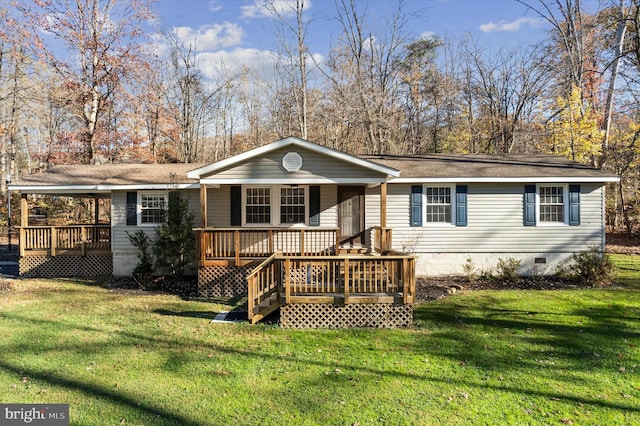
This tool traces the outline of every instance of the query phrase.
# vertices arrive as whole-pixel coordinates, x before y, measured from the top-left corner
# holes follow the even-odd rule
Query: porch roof
[[[113,190],[140,189],[166,189],[177,188],[182,189],[199,187],[198,180],[187,178],[187,172],[202,165],[200,164],[175,164],[114,164],[92,165],[66,165],[56,166],[43,172],[22,177],[17,181],[10,185],[11,190],[35,193],[66,194],[92,194],[107,193]]]
[[[424,154],[408,156],[380,155],[367,155],[363,158],[401,170],[401,177],[389,179],[389,183],[416,182],[459,182],[463,180],[467,182],[555,182],[559,180],[577,182],[619,182],[619,177],[615,174],[569,160],[559,156],[546,154]]]

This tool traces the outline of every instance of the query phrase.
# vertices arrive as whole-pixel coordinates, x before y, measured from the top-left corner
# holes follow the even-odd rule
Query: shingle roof
[[[401,181],[405,179],[503,179],[530,178],[534,179],[555,178],[582,179],[587,178],[594,181],[609,181],[617,179],[617,175],[553,155],[527,154],[502,155],[486,154],[465,155],[461,154],[426,154],[409,156],[375,155],[365,155],[361,158],[401,171],[400,176],[390,181]],[[197,184],[199,180],[187,178],[187,172],[204,166],[200,164],[109,164],[107,165],[85,165],[57,166],[43,172],[23,177],[11,186],[18,187],[95,186],[108,191],[108,187],[131,185],[136,186],[182,184]]]
[[[554,155],[532,154],[506,154],[502,155],[492,154],[427,154],[407,156],[377,155],[363,156],[368,159],[397,169],[401,171],[400,178],[544,178],[565,177],[583,178],[587,177],[608,179],[617,177],[616,175]]]
[[[94,165],[72,165],[56,166],[43,172],[23,177],[13,185],[20,186],[96,185],[136,185],[159,184],[195,184],[199,180],[187,178],[187,172],[202,166],[201,164],[171,164],[116,164]]]

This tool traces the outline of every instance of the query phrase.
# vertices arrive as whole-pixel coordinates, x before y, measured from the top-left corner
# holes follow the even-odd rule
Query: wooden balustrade
[[[47,255],[51,256],[70,255],[105,254],[111,253],[111,225],[69,225],[67,226],[20,226],[20,255]]]
[[[397,303],[410,304],[414,302],[416,281],[415,276],[415,257],[406,255],[373,256],[359,255],[325,256],[288,256],[279,253],[272,256],[252,271],[248,278],[248,308],[250,321],[255,322],[285,303],[328,303],[332,304],[371,303]]]
[[[268,257],[279,251],[284,255],[300,255],[304,256],[319,255],[329,255],[337,252],[338,230],[334,228],[260,228],[256,229],[248,228],[195,228],[200,263],[202,266],[214,265],[232,260],[239,264],[245,261]]]
[[[392,248],[392,228],[377,226],[373,227],[374,235],[374,250],[379,253],[390,251]]]
[[[318,302],[318,296],[328,295],[333,303],[336,296],[344,299],[344,303],[394,303],[396,297],[402,297],[403,303],[412,303],[415,290],[415,258],[407,255],[379,256],[355,255],[333,256],[316,257],[290,256],[285,259],[283,268],[286,303],[311,303]]]

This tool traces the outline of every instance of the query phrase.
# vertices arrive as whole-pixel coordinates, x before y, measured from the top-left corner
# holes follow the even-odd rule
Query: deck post
[[[25,255],[26,235],[26,231],[24,225],[20,227],[19,251],[20,257],[24,257]]]
[[[81,226],[81,240],[80,244],[81,252],[81,256],[85,256],[86,254],[87,234],[87,230],[85,226]]]
[[[407,258],[403,258],[403,274],[402,272],[403,279],[403,300],[404,304],[407,304],[408,300],[409,281],[410,279],[409,263]]]
[[[51,225],[50,230],[50,249],[51,257],[55,257],[56,256],[57,236],[56,227]]]
[[[290,280],[291,272],[291,261],[290,257],[287,257],[285,261],[285,301],[288,305],[289,304],[291,295]]]
[[[345,269],[344,278],[344,305],[349,304],[349,289],[350,273],[350,269],[349,271],[350,265],[349,258],[345,256],[344,263],[344,271]]]
[[[241,253],[240,244],[241,239],[240,236],[240,231],[236,229],[234,232],[235,253],[235,262],[236,266],[240,266],[240,251]]]

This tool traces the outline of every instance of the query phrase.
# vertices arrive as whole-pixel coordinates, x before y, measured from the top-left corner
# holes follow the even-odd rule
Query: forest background
[[[481,46],[471,35],[449,39],[411,32],[409,23],[429,11],[410,11],[403,0],[389,0],[390,7],[382,22],[365,0],[331,0],[333,19],[340,30],[323,59],[309,53],[309,32],[315,30],[304,0],[255,0],[270,16],[270,25],[264,36],[273,38],[271,79],[246,68],[231,67],[220,60],[218,78],[211,78],[199,67],[196,43],[184,43],[174,28],[162,27],[153,0],[24,0],[0,2],[0,145],[0,226],[7,216],[7,182],[61,164],[212,162],[291,135],[354,154],[487,153],[502,154],[552,153],[616,173],[622,180],[607,191],[608,230],[639,231],[640,172],[640,0],[601,0],[595,9],[585,10],[580,0],[514,0],[545,24],[545,36],[534,45],[494,50]]]

